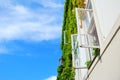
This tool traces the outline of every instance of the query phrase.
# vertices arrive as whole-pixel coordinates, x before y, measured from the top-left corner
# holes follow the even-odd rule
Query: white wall
[[[101,31],[102,35],[102,36],[106,38],[111,30],[112,30],[112,28],[115,23],[117,19],[120,14],[120,0],[94,0],[96,10],[98,18],[100,25],[99,23]]]
[[[120,27],[119,30],[114,38],[106,50],[101,58],[101,60],[99,61],[94,69],[90,75],[88,80],[120,80]]]

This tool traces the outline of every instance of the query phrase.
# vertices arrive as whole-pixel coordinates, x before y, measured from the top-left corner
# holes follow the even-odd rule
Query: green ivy
[[[93,51],[92,55],[96,57],[100,54],[100,49],[96,48],[94,48]]]
[[[90,61],[86,61],[86,63],[85,63],[88,69],[89,69],[92,63],[92,61],[88,60]]]
[[[62,28],[62,29],[61,46],[60,44],[62,52],[62,56],[64,59],[64,61],[62,65],[59,65],[58,69],[57,70],[58,74],[57,76],[57,80],[74,80],[74,69],[72,65],[72,54],[71,50],[72,52],[71,45],[71,34],[76,34],[77,32],[76,18],[75,15],[75,7],[80,6],[83,7],[83,5],[81,6],[81,3],[82,5],[84,0],[79,0],[80,1],[78,4],[78,0],[70,0],[66,0],[64,6],[64,16]],[[66,43],[68,44],[64,44],[64,31],[66,31],[66,36],[65,34],[66,38]]]

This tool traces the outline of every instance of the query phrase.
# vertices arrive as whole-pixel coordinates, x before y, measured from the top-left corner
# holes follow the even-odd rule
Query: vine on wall
[[[74,80],[74,69],[72,65],[72,54],[71,50],[72,52],[71,47],[71,34],[76,34],[77,32],[76,18],[75,15],[75,7],[82,7],[83,9],[84,5],[84,0],[66,0],[64,6],[64,17],[62,29],[62,36],[61,43],[62,57],[64,60],[61,65],[60,64],[57,70],[58,71],[57,80]],[[67,44],[64,43],[64,30],[66,33],[66,42]]]

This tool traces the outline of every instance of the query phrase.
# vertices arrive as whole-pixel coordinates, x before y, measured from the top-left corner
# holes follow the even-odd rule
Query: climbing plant
[[[62,27],[62,31],[61,44],[62,56],[64,59],[64,61],[62,65],[59,65],[58,69],[57,72],[58,70],[57,80],[74,80],[74,69],[72,65],[72,54],[71,50],[72,52],[71,47],[71,34],[76,34],[77,32],[76,18],[75,15],[75,7],[83,7],[84,3],[83,5],[84,0],[66,0],[64,6],[64,18]],[[66,43],[64,43],[64,30],[66,33]]]

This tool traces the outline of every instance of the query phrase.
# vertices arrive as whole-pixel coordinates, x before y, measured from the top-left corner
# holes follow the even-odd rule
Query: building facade
[[[76,13],[77,29],[78,33],[76,34],[71,35],[72,45],[72,52],[73,66],[75,69],[75,80],[120,80],[120,68],[119,70],[120,64],[120,8],[120,0],[85,0],[85,8],[76,8]]]

